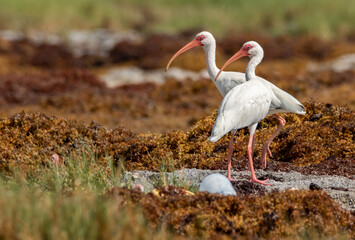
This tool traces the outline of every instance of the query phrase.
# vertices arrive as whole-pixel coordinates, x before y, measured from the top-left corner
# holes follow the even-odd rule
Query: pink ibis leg
[[[273,140],[280,132],[285,125],[286,124],[286,120],[280,116],[276,114],[272,115],[277,119],[278,119],[280,123],[277,129],[272,135],[266,142],[263,147],[261,155],[262,168],[266,168],[266,157],[268,151],[270,157],[272,157],[272,154],[269,148],[270,145]]]
[[[251,134],[249,140],[248,147],[247,152],[248,150],[249,166],[250,166],[249,168],[251,172],[251,175],[252,177],[250,181],[255,183],[259,183],[265,185],[273,185],[266,182],[270,179],[262,180],[260,180],[256,178],[253,165],[253,150],[252,146],[253,144],[254,134]]]
[[[233,140],[234,138],[235,132],[233,129],[231,132],[231,137],[228,148],[228,163],[227,178],[231,181],[238,181],[236,180],[231,178],[231,163],[233,151]]]

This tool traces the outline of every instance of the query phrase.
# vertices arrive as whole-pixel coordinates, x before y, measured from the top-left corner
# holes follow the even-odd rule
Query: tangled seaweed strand
[[[123,188],[114,188],[107,192],[105,196],[118,198],[118,203],[123,207],[132,202],[143,207],[144,212],[151,225],[155,227],[165,224],[176,233],[187,236],[198,236],[206,239],[226,237],[256,239],[341,239],[353,239],[355,235],[354,229],[355,225],[355,217],[348,212],[344,210],[323,191],[297,190],[289,190],[267,194],[261,197],[254,196],[244,197],[224,196],[202,192],[192,195],[186,195],[177,187],[164,187],[159,189],[159,196],[152,193],[145,194],[135,190],[130,190]]]
[[[46,116],[40,113],[28,114],[22,112],[11,117],[0,120],[0,160],[0,169],[6,169],[10,166],[20,165],[31,171],[31,166],[47,164],[53,153],[67,156],[72,150],[87,146],[91,147],[102,163],[106,164],[106,156],[112,156],[116,164],[123,163],[126,170],[149,170],[158,171],[162,163],[168,166],[168,170],[187,168],[212,169],[226,169],[226,154],[229,136],[224,136],[216,145],[207,140],[213,125],[216,113],[199,121],[186,132],[180,131],[175,131],[165,134],[137,134],[122,128],[108,130],[101,125],[93,122],[89,125],[73,121]],[[292,114],[286,115],[287,124],[281,134],[277,136],[271,146],[274,156],[274,161],[269,161],[268,170],[292,170],[309,173],[328,174],[334,174],[351,177],[355,174],[354,158],[355,154],[354,133],[354,112],[346,108],[313,102],[304,104],[307,110],[307,116],[300,116]],[[236,138],[233,167],[238,170],[247,168],[247,163],[245,155],[248,133],[245,129],[238,131]],[[267,117],[261,124],[257,131],[256,160],[260,155],[260,149],[263,143],[270,136],[277,126],[276,120]],[[255,161],[258,168],[259,161]]]

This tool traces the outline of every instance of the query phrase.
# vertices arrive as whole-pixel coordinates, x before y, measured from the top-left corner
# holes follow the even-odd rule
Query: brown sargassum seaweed
[[[67,156],[73,150],[84,147],[90,147],[104,165],[108,156],[113,156],[114,162],[118,164],[124,164],[125,170],[159,170],[162,165],[168,166],[168,170],[187,168],[212,169],[226,169],[226,158],[229,134],[225,136],[215,144],[207,141],[217,112],[199,121],[186,132],[176,130],[166,134],[156,134],[146,133],[136,134],[126,129],[120,128],[109,130],[97,123],[92,122],[88,125],[75,121],[46,116],[40,113],[28,114],[22,112],[11,117],[0,120],[0,169],[7,169],[12,166],[20,165],[26,170],[32,170],[32,166],[48,164],[52,154],[56,153],[62,156]],[[270,148],[274,156],[268,163],[267,170],[281,170],[286,171],[293,170],[306,173],[333,174],[351,177],[355,174],[354,157],[355,153],[354,134],[354,112],[347,108],[314,102],[304,104],[308,113],[304,117],[293,114],[284,114],[287,123],[280,135],[276,137]],[[248,132],[245,128],[236,133],[233,160],[233,168],[237,170],[247,169],[246,147],[248,138]],[[255,166],[259,167],[260,150],[264,141],[276,130],[277,122],[271,116],[260,122],[256,135]]]
[[[159,194],[149,193],[145,194],[136,190],[130,190],[123,188],[114,188],[107,192],[105,196],[117,199],[118,204],[123,207],[135,205],[141,207],[151,226],[156,227],[163,224],[171,229],[176,233],[180,235],[199,237],[203,239],[220,238],[254,239],[353,239],[355,235],[355,217],[348,212],[344,210],[323,191],[299,190],[288,190],[281,192],[275,192],[259,197],[255,196],[237,197],[200,192],[193,195],[186,195],[181,189],[174,187],[163,187],[158,190]]]

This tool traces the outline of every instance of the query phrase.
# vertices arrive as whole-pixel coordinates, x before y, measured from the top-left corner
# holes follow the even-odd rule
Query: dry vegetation
[[[105,195],[116,198],[120,206],[129,206],[131,202],[143,207],[143,211],[152,226],[159,226],[162,222],[179,234],[207,239],[220,239],[224,237],[246,239],[317,239],[340,238],[348,239],[354,237],[354,216],[340,208],[325,192],[300,190],[296,191],[289,190],[281,192],[276,192],[260,197],[250,197],[236,198],[232,196],[221,196],[217,194],[199,193],[192,196],[185,195],[177,187],[159,188],[158,196],[151,193],[146,195],[140,192],[114,188]]]
[[[87,146],[93,149],[103,163],[106,156],[113,156],[116,164],[123,163],[126,170],[151,170],[158,171],[162,163],[166,164],[171,169],[189,168],[212,169],[224,169],[227,165],[225,161],[228,142],[228,136],[223,137],[216,145],[207,140],[214,122],[215,114],[198,122],[186,132],[176,130],[166,134],[136,134],[123,128],[109,130],[96,123],[88,125],[55,117],[48,117],[41,113],[33,114],[20,113],[0,121],[0,129],[2,133],[0,140],[2,168],[11,167],[20,164],[28,171],[32,171],[30,166],[47,164],[51,159],[51,155],[55,153],[65,156],[74,149]],[[287,125],[271,146],[275,159],[273,164],[268,165],[268,170],[285,169],[310,173],[315,171],[319,174],[334,174],[352,177],[355,169],[353,160],[355,155],[354,140],[354,112],[346,108],[314,103],[304,105],[308,112],[306,116],[286,116]],[[246,144],[248,136],[247,130],[242,130],[237,133],[235,147],[234,158],[238,159],[234,169],[246,169],[247,165],[246,156]],[[259,158],[261,145],[275,129],[276,125],[273,120],[267,119],[262,122],[257,132],[256,158]]]

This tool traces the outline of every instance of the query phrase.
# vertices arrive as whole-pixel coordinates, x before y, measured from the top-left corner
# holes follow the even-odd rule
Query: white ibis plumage
[[[269,185],[266,180],[260,180],[256,178],[253,165],[253,151],[255,138],[254,135],[258,122],[264,118],[273,106],[279,106],[281,103],[269,86],[255,76],[255,68],[261,61],[263,57],[263,50],[259,44],[253,41],[251,41],[244,44],[240,51],[239,51],[226,62],[221,69],[220,72],[228,65],[232,62],[244,56],[249,56],[250,60],[246,69],[246,82],[235,87],[226,94],[219,108],[217,117],[210,136],[209,140],[213,142],[217,141],[227,133],[231,131],[235,131],[241,128],[248,127],[250,134],[249,141],[247,149],[251,174],[251,181],[254,182]],[[216,77],[218,80],[219,72]]]
[[[245,73],[225,71],[221,72],[218,79],[215,79],[219,71],[215,61],[216,53],[216,41],[211,33],[204,31],[197,34],[195,38],[176,53],[172,57],[167,65],[166,72],[175,58],[184,52],[192,48],[199,46],[203,47],[206,57],[206,64],[209,75],[215,85],[223,97],[233,88],[238,85],[246,82]],[[275,113],[287,112],[301,114],[305,114],[305,110],[302,104],[292,96],[274,85],[263,78],[257,77],[259,79],[269,86],[280,101],[280,106],[274,106],[267,114],[271,114],[281,122],[275,132],[267,141],[264,145],[262,151],[261,160],[263,163],[263,167],[266,167],[266,154],[267,152],[272,156],[269,146],[272,141],[278,134],[280,132],[286,121]],[[228,179],[231,179],[230,172],[233,147],[233,140],[235,131],[232,131],[228,149]]]

